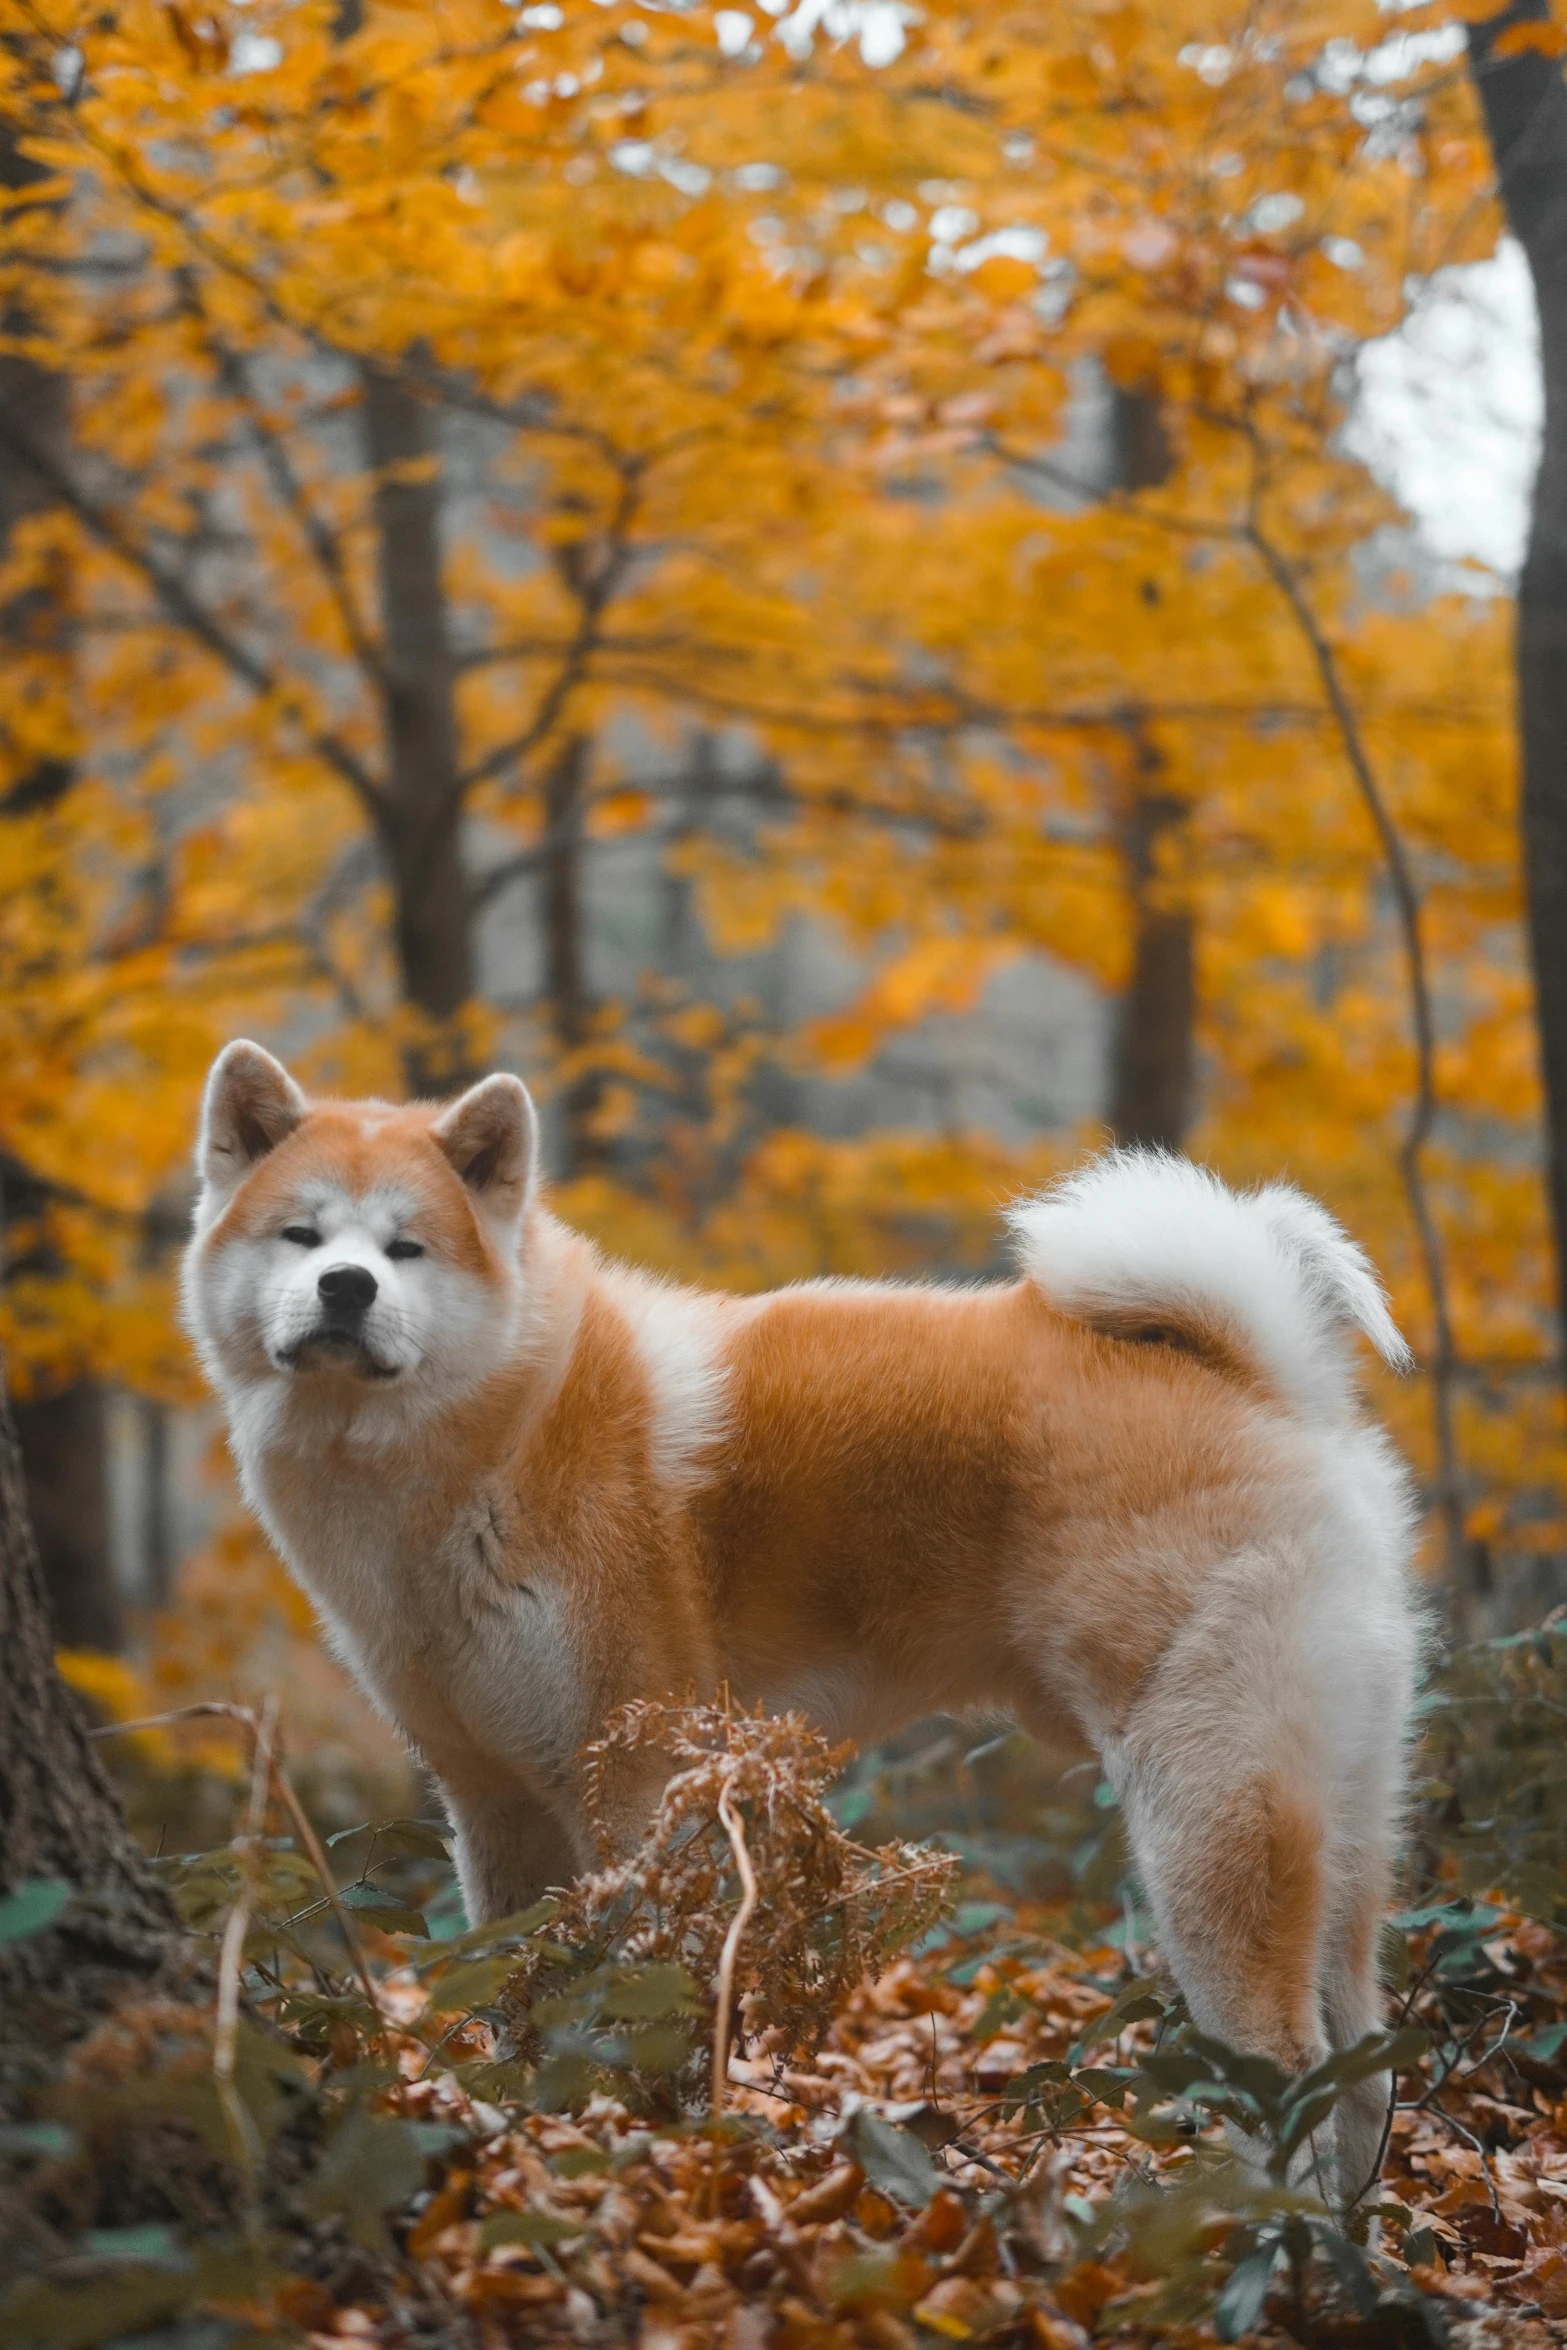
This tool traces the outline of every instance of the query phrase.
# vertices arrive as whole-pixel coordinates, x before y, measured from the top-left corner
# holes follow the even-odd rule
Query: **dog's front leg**
[[[498,1777],[485,1784],[442,1787],[455,1837],[457,1871],[470,1924],[486,1923],[530,1908],[548,1889],[567,1886],[588,1861],[582,1838],[540,1789]]]

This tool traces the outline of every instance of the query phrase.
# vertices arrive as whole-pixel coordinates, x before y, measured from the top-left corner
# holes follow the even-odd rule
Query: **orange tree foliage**
[[[1046,951],[1114,991],[1130,968],[1127,811],[1151,775],[1173,807],[1151,888],[1196,921],[1203,1101],[1192,1147],[1238,1178],[1287,1171],[1324,1194],[1378,1254],[1425,1360],[1442,1360],[1468,1530],[1520,1550],[1557,1538],[1533,1044],[1520,953],[1503,599],[1370,595],[1358,554],[1395,509],[1336,442],[1355,345],[1395,327],[1422,275],[1495,246],[1485,149],[1446,10],[1333,0],[1101,5],[1085,0],[739,9],[482,0],[187,6],[0,0],[6,117],[43,180],[8,199],[2,246],[11,349],[68,379],[74,447],[51,456],[13,402],[0,449],[44,470],[53,503],[13,531],[0,592],[70,595],[72,658],[12,646],[2,756],[16,776],[50,744],[80,775],[59,803],[6,822],[3,1147],[43,1180],[44,1270],[12,1289],[3,1338],[26,1376],[88,1363],[152,1385],[179,1376],[142,1218],[177,1187],[205,1053],[241,1025],[288,1038],[317,1082],[387,1090],[509,1052],[547,1085],[593,1078],[588,1126],[604,1147],[564,1203],[614,1244],[686,1271],[754,1283],[816,1269],[881,1269],[925,1248],[983,1262],[996,1198],[1052,1163],[972,1135],[836,1144],[763,1128],[751,1080],[766,1057],[841,1073],[932,1012],[972,1007],[1002,961]],[[480,996],[474,946],[483,909],[559,847],[560,806],[593,837],[661,821],[621,749],[630,731],[677,742],[694,720],[747,726],[776,781],[754,835],[691,823],[671,850],[721,951],[758,945],[799,915],[833,923],[866,959],[866,987],[846,1010],[785,1039],[662,984],[553,1029]],[[1062,429],[1089,367],[1159,423],[1144,488],[1072,479]],[[1411,1012],[1410,924],[1435,1022],[1415,1193],[1400,1166],[1422,1079]],[[1440,1498],[1427,1393],[1388,1400]],[[389,557],[443,542],[421,606]],[[1409,883],[1400,925],[1389,840]]]

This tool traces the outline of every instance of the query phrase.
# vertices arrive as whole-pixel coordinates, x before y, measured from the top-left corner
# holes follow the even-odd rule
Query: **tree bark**
[[[141,1439],[140,1580],[138,1595],[143,1604],[155,1608],[167,1607],[172,1595],[175,1563],[170,1487],[170,1451],[171,1415],[169,1407],[150,1397],[139,1398],[138,1419]]]
[[[0,1897],[27,1879],[61,1879],[75,1890],[60,1920],[38,1936],[0,1943],[0,2009],[13,2023],[23,2009],[69,2019],[102,2007],[127,1975],[154,1974],[173,1958],[184,1940],[174,1912],[124,1822],[123,1813],[74,1700],[54,1670],[45,1589],[27,1504],[19,1441],[8,1405],[0,1389],[0,1662],[4,1678],[0,1717]]]
[[[1162,850],[1188,818],[1186,803],[1152,785],[1157,762],[1149,746],[1139,744],[1139,783],[1124,825],[1123,840],[1134,918],[1134,956],[1131,980],[1121,1003],[1115,1038],[1110,1121],[1117,1143],[1180,1150],[1192,1119],[1195,1093],[1195,924],[1189,905],[1173,891],[1162,869]]]
[[[58,572],[42,588],[15,598],[0,609],[0,644],[66,666],[71,658],[72,604],[68,580]],[[0,413],[14,408],[26,413],[34,436],[63,457],[69,437],[68,387],[63,376],[46,371],[19,353],[0,354]],[[76,772],[73,761],[45,755],[8,779],[0,793],[0,813],[21,814],[56,803],[71,788]],[[8,540],[18,523],[50,508],[55,502],[52,491],[12,449],[0,445],[0,541]],[[47,167],[20,153],[13,125],[0,122],[0,188],[14,194],[47,178]],[[4,322],[10,334],[25,330],[27,319],[14,306]]]
[[[1132,977],[1118,1009],[1111,1076],[1110,1124],[1117,1143],[1180,1150],[1194,1114],[1196,1094],[1196,931],[1190,903],[1172,891],[1166,869],[1170,852],[1189,812],[1184,802],[1161,787],[1159,756],[1133,712],[1128,720],[1134,763],[1132,794],[1120,828],[1134,933]],[[1168,478],[1176,461],[1156,389],[1116,384],[1112,389],[1110,467],[1113,486],[1131,492],[1156,486]],[[1158,586],[1147,581],[1143,593],[1155,600]]]
[[[107,1499],[105,1401],[101,1387],[85,1381],[30,1401],[21,1412],[28,1490],[37,1526],[55,1638],[62,1645],[118,1650],[124,1643],[124,1612],[113,1576]],[[64,566],[58,562],[50,579],[0,606],[0,657],[57,666],[59,694],[71,692],[73,601]],[[63,459],[69,436],[68,388],[65,379],[16,353],[0,355],[0,411],[25,411],[35,436]],[[0,755],[7,771],[0,783],[0,819],[25,817],[61,802],[76,780],[75,762],[52,754],[14,763],[0,713]],[[8,442],[0,442],[0,546],[9,540],[17,525],[53,506],[54,494]],[[15,193],[45,179],[47,168],[20,153],[12,127],[0,122],[0,187]],[[20,1168],[5,1187],[5,1223],[30,1212],[26,1171]],[[27,323],[15,309],[5,322],[12,333]]]
[[[1545,1095],[1547,1174],[1560,1299],[1567,1302],[1567,89],[1558,58],[1527,47],[1513,49],[1502,37],[1539,25],[1554,33],[1548,0],[1516,0],[1515,6],[1468,28],[1470,66],[1485,117],[1507,219],[1528,260],[1538,306],[1545,396],[1544,432],[1525,559],[1518,586],[1515,643],[1522,778],[1522,829],[1529,932]]]
[[[367,365],[360,371],[367,456],[376,476],[373,494],[383,646],[382,696],[388,773],[382,828],[392,870],[397,948],[405,998],[434,1025],[409,1053],[409,1076],[416,1089],[445,1089],[469,1076],[453,1019],[474,992],[474,959],[470,894],[459,851],[462,810],[454,666],[441,561],[441,489],[437,417],[406,384]]]
[[[105,1392],[94,1382],[80,1381],[61,1392],[16,1404],[14,1416],[25,1468],[26,1487],[45,1584],[53,1639],[57,1646],[119,1652],[125,1643],[125,1610],[113,1571],[108,1498]]]
[[[1156,393],[1148,388],[1131,388],[1113,384],[1110,410],[1111,478],[1115,487],[1131,491],[1156,486],[1168,478],[1174,467],[1174,454],[1164,420],[1163,407]]]

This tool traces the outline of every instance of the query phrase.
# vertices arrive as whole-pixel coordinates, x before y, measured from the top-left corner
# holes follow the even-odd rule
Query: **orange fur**
[[[1293,1556],[1309,1546],[1322,1464],[1268,1368],[1218,1309],[1059,1311],[1032,1278],[982,1289],[814,1283],[764,1299],[700,1298],[611,1267],[541,1208],[532,1185],[527,1098],[492,1079],[456,1109],[305,1103],[254,1047],[233,1047],[214,1075],[202,1148],[209,1187],[187,1271],[191,1321],[226,1397],[250,1495],[363,1677],[448,1788],[472,1907],[513,1908],[586,1853],[576,1751],[621,1701],[729,1686],[739,1702],[803,1706],[840,1732],[875,1738],[925,1711],[988,1707],[1096,1745],[1120,1787],[1163,1931],[1209,2023],[1298,2064],[1322,2052],[1325,1915],[1344,1916],[1342,1973],[1365,2009],[1365,1942],[1385,1881],[1385,1839],[1342,1899],[1331,1770],[1310,1702],[1292,1689]],[[275,1333],[316,1311],[295,1228],[307,1212],[324,1225],[318,1247],[370,1272],[390,1337],[288,1359]],[[433,1335],[407,1371],[375,1362],[423,1316]],[[396,1221],[426,1253],[419,1269],[389,1263],[387,1234]],[[646,1787],[628,1793],[620,1833],[631,1834]],[[445,1325],[474,1331],[471,1362]]]

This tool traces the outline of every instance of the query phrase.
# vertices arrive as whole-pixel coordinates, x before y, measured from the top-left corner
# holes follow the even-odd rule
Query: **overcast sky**
[[[1360,396],[1346,435],[1347,442],[1409,510],[1430,547],[1451,560],[1478,560],[1511,583],[1522,560],[1542,410],[1537,327],[1531,283],[1521,249],[1509,239],[1490,261],[1443,270],[1417,290],[1410,317],[1398,333],[1366,346],[1359,358]]]

